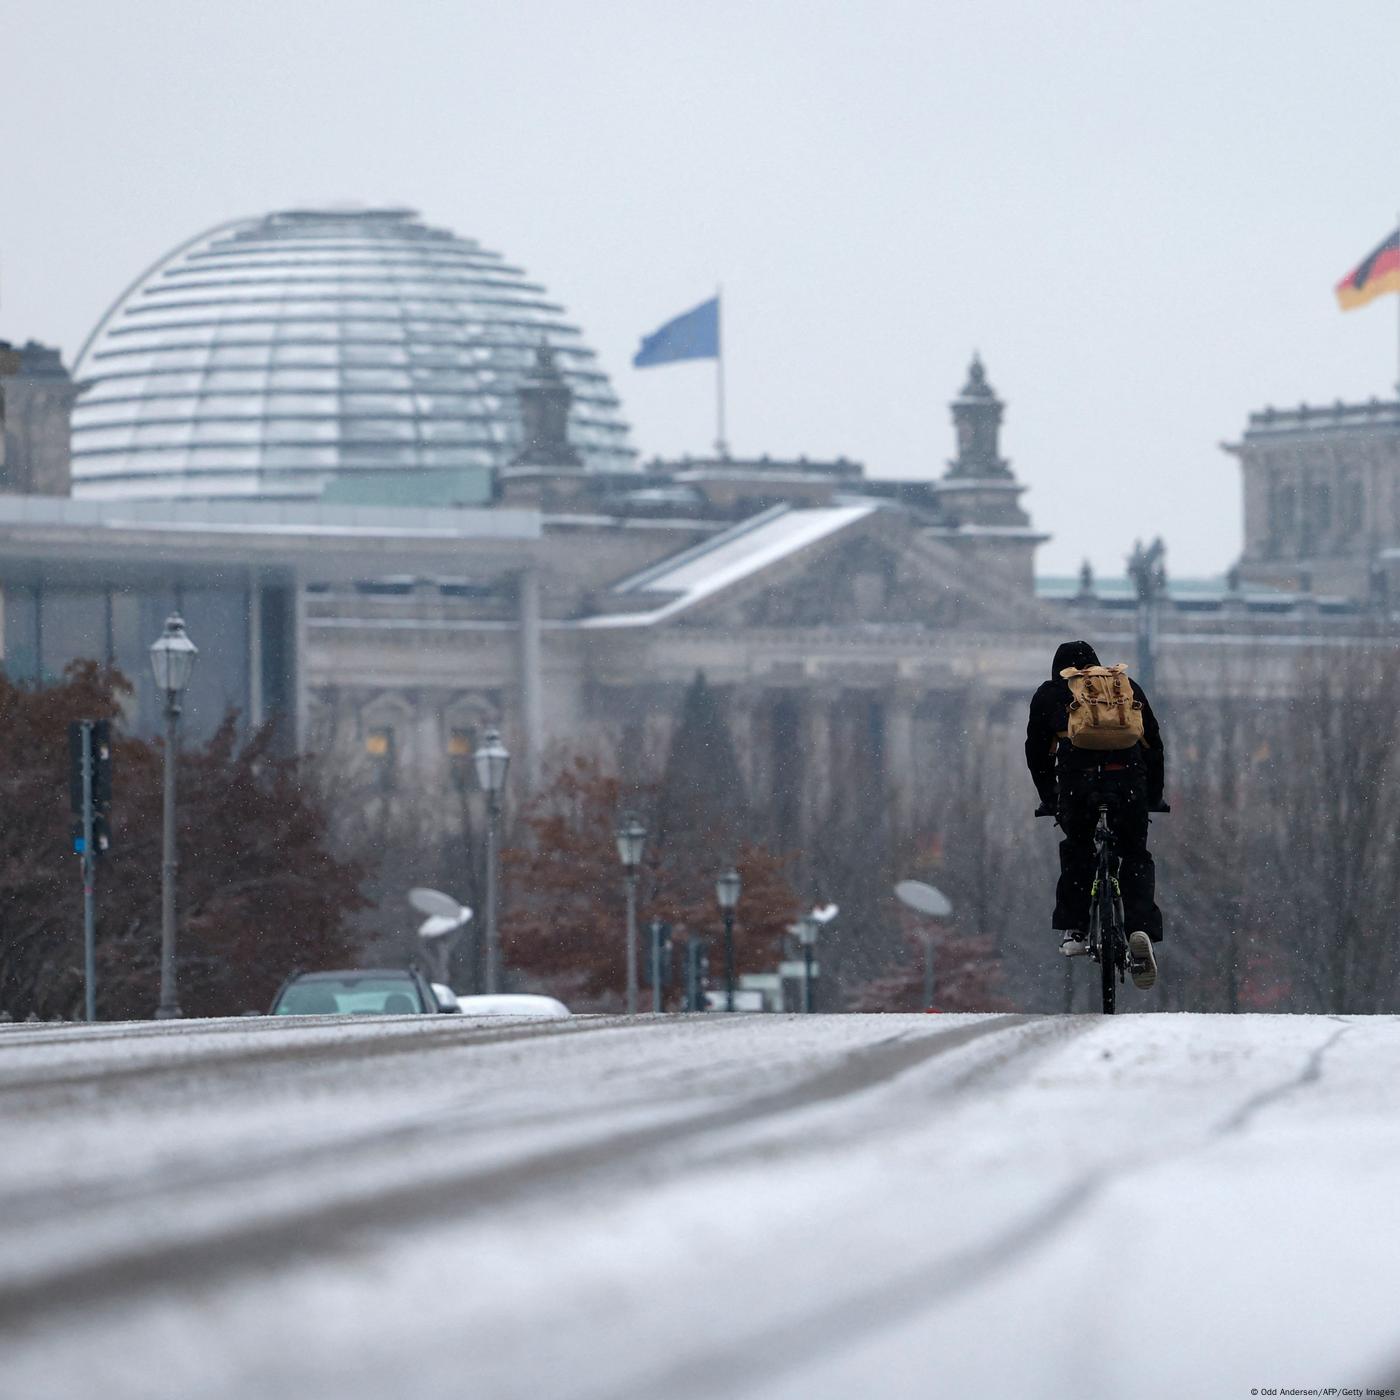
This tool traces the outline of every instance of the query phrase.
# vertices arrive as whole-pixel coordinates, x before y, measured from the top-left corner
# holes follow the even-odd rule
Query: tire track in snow
[[[433,1104],[383,1118],[376,1125],[324,1139],[285,1145],[263,1140],[235,1160],[194,1159],[158,1175],[140,1167],[128,1176],[0,1188],[0,1220],[30,1228],[149,1201],[176,1204],[220,1187],[246,1187],[272,1182],[279,1176],[330,1164],[343,1165],[390,1150],[398,1152],[483,1131],[514,1130],[617,1115],[654,1103],[654,1097],[638,1091],[633,1097],[571,1109],[554,1107],[483,1119],[476,1103]],[[433,1023],[426,1034],[406,1038],[424,1053],[554,1040],[586,1030],[675,1029],[675,1019],[609,1017],[571,1026],[560,1022],[509,1027],[473,1026],[476,1033],[462,1034],[470,1028]],[[263,1069],[263,1057],[220,1055],[182,1062],[190,1071],[176,1085],[184,1094],[207,1073],[218,1093],[229,1091],[228,1071]],[[379,1037],[318,1046],[311,1066],[328,1057],[339,1068],[355,1070]],[[65,1100],[47,1095],[38,1107],[50,1117]],[[91,1091],[108,1092],[111,1075],[94,1076]],[[723,1024],[710,1020],[693,1026],[695,1030],[723,1031]],[[33,1096],[44,1092],[43,1087],[25,1086]]]
[[[1013,1066],[1023,1066],[1028,1054],[1056,1049],[1058,1044],[1105,1027],[1108,1023],[1098,1014],[1037,1016],[1003,1051],[978,1057],[972,1064],[930,1086],[916,1106],[921,1109],[940,1100],[975,1089],[990,1088]],[[690,1170],[738,1166],[753,1160],[794,1159],[828,1152],[833,1143],[806,1125],[799,1136],[776,1136],[724,1146],[689,1160]],[[784,1132],[787,1125],[775,1123],[775,1134]],[[923,1124],[910,1122],[910,1130],[919,1131]]]
[[[744,1101],[562,1147],[550,1148],[494,1166],[406,1181],[302,1208],[275,1211],[195,1237],[133,1245],[98,1258],[64,1265],[33,1277],[0,1282],[0,1329],[10,1329],[46,1315],[153,1288],[222,1282],[232,1273],[351,1248],[365,1233],[406,1227],[449,1214],[456,1220],[496,1207],[514,1204],[567,1183],[571,1186],[649,1153],[668,1151],[678,1143],[704,1134],[829,1103],[882,1084],[924,1063],[981,1040],[1034,1024],[1042,1018],[1009,1014],[918,1037],[905,1032],[847,1053],[836,1063],[786,1088],[764,1092]]]
[[[342,1165],[389,1150],[399,1151],[436,1142],[448,1142],[470,1133],[536,1127],[622,1114],[655,1102],[653,1096],[639,1092],[632,1097],[570,1109],[551,1108],[483,1120],[476,1105],[430,1106],[385,1119],[372,1127],[319,1141],[291,1144],[259,1143],[254,1150],[235,1160],[181,1162],[178,1176],[145,1172],[125,1177],[0,1189],[0,1219],[29,1228],[151,1200],[170,1205],[220,1187],[243,1187],[270,1182],[280,1175],[332,1163]],[[1063,1034],[1066,1023],[1048,1021],[1029,1026],[1025,1036],[1003,1055],[980,1060],[946,1088],[960,1089],[1032,1047],[1031,1037],[1044,1038],[1045,1032]],[[425,1048],[464,1049],[546,1038],[522,1027],[513,1034],[503,1029],[472,1037],[434,1035]],[[609,1018],[592,1029],[663,1025],[661,1021]],[[903,1033],[850,1052],[858,1056],[909,1036]],[[347,1068],[362,1057],[348,1053],[354,1047],[342,1041],[342,1059]],[[724,1033],[726,1023],[710,1021],[694,1028]],[[225,1056],[208,1068],[220,1070],[230,1067]],[[43,1108],[48,1112],[55,1104],[46,1100]],[[96,1081],[105,1089],[106,1077]]]
[[[1320,1082],[1325,1056],[1351,1028],[1347,1024],[1314,1049],[1298,1072],[1251,1097],[1209,1129],[1201,1141],[1160,1154],[1145,1154],[1097,1165],[1054,1194],[1019,1221],[980,1244],[922,1264],[872,1286],[852,1292],[776,1324],[733,1338],[724,1351],[708,1349],[622,1388],[599,1393],[597,1400],[712,1400],[716,1395],[730,1400],[790,1371],[794,1355],[808,1364],[840,1352],[873,1333],[905,1323],[949,1298],[973,1289],[1055,1237],[1086,1213],[1108,1187],[1130,1176],[1206,1150],[1249,1124],[1259,1113],[1298,1090]]]
[[[604,1400],[706,1400],[717,1395],[729,1400],[790,1371],[794,1356],[809,1364],[836,1353],[869,1334],[904,1322],[949,1297],[976,1286],[1063,1229],[1064,1224],[1082,1211],[1088,1197],[1082,1178],[1046,1201],[1028,1217],[990,1242],[902,1272],[877,1284],[732,1341],[725,1350],[710,1349],[623,1389],[607,1391]]]
[[[80,1095],[95,1092],[106,1093],[139,1083],[159,1080],[186,1081],[199,1075],[249,1067],[261,1068],[284,1063],[298,1066],[431,1053],[450,1048],[550,1038],[664,1024],[647,1018],[608,1017],[597,1020],[560,1020],[526,1026],[516,1023],[508,1027],[445,1025],[430,1017],[418,1017],[400,1034],[345,1037],[207,1053],[113,1065],[80,1063],[22,1079],[0,1080],[0,1101],[44,1095],[42,1107],[46,1112],[59,1105],[62,1091]],[[335,1021],[334,1026],[278,1027],[289,1032],[344,1029],[347,1024],[364,1025],[358,1018],[355,1022]]]
[[[1217,1126],[1215,1132],[1221,1136],[1241,1129],[1254,1117],[1272,1104],[1296,1091],[1320,1080],[1322,1072],[1323,1061],[1328,1051],[1351,1029],[1350,1025],[1344,1025],[1311,1053],[1303,1068],[1297,1076],[1271,1088],[1260,1092],[1247,1100]]]

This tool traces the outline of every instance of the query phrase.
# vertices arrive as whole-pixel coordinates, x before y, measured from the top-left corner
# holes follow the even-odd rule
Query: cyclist
[[[1162,917],[1155,903],[1155,867],[1147,845],[1149,812],[1167,810],[1163,802],[1165,755],[1158,722],[1140,685],[1131,681],[1133,695],[1142,705],[1143,739],[1131,749],[1112,751],[1073,748],[1067,738],[1070,691],[1061,671],[1101,665],[1093,647],[1083,640],[1062,643],[1055,652],[1050,679],[1040,685],[1031,700],[1025,748],[1026,761],[1045,813],[1054,813],[1063,832],[1053,928],[1062,934],[1061,951],[1068,956],[1085,954],[1090,894],[1095,866],[1094,833],[1100,805],[1107,805],[1122,862],[1119,877],[1129,941],[1129,968],[1134,984],[1142,990],[1155,984],[1157,970],[1153,944],[1162,941]]]

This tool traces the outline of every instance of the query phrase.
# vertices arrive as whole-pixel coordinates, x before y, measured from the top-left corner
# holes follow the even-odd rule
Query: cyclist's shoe
[[[1084,955],[1088,952],[1086,937],[1084,933],[1072,930],[1063,932],[1059,950],[1066,956],[1079,956]]]
[[[1146,932],[1134,932],[1129,937],[1128,945],[1130,974],[1135,987],[1142,990],[1150,989],[1156,982],[1157,970],[1151,940]]]

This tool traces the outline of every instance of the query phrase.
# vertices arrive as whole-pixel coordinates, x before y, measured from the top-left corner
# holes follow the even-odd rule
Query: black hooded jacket
[[[1027,766],[1043,803],[1053,806],[1056,799],[1056,759],[1060,735],[1068,728],[1069,684],[1060,677],[1061,670],[1072,667],[1080,669],[1101,664],[1093,647],[1084,640],[1062,643],[1056,650],[1051,669],[1051,679],[1040,685],[1031,700],[1025,750]],[[1141,703],[1144,731],[1141,747],[1146,769],[1148,804],[1155,805],[1161,801],[1164,787],[1165,754],[1158,723],[1145,693],[1136,681],[1130,681],[1134,695]]]

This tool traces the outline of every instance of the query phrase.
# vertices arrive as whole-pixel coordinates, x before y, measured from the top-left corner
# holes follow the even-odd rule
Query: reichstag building
[[[109,656],[142,678],[140,652],[169,604],[182,605],[205,658],[193,719],[207,730],[231,704],[252,721],[280,717],[288,742],[332,752],[380,793],[420,802],[452,781],[484,727],[498,726],[517,755],[522,787],[538,782],[555,754],[663,754],[683,690],[699,672],[722,693],[747,782],[774,799],[782,835],[797,842],[831,813],[834,774],[858,756],[903,826],[916,822],[939,764],[975,714],[1012,784],[1024,704],[1057,639],[1082,634],[1133,663],[1141,603],[1120,580],[1036,581],[1037,532],[999,438],[1005,406],[980,359],[950,391],[949,453],[909,480],[887,480],[846,459],[711,456],[644,461],[604,369],[562,306],[508,259],[404,211],[324,208],[235,221],[186,241],[142,272],[100,318],[68,375],[51,349],[22,346],[2,383],[7,407],[0,544],[6,667],[42,679],[79,655]],[[1297,647],[1388,620],[1400,559],[1400,404],[1257,411],[1234,446],[1245,478],[1245,533],[1239,565],[1221,582],[1170,581],[1155,603],[1156,684],[1161,700],[1229,685],[1232,674],[1285,691]],[[132,722],[153,723],[153,698],[138,688]]]

